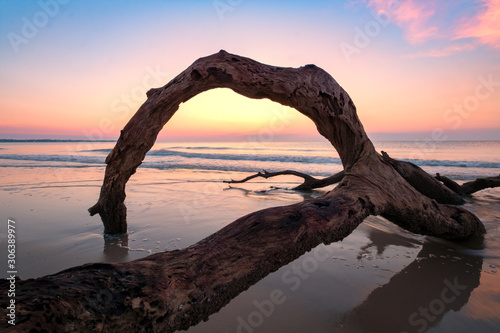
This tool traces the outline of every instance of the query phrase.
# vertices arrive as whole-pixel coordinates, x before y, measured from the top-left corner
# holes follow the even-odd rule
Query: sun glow
[[[285,135],[313,135],[316,131],[311,121],[294,109],[266,99],[251,99],[238,94],[227,88],[217,88],[200,94],[185,103],[181,104],[178,111],[164,128],[160,137],[167,137],[173,135],[179,136],[202,137],[238,138],[245,135],[261,135],[277,137]]]

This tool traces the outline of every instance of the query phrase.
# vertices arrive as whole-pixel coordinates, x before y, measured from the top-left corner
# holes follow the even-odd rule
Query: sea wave
[[[88,140],[82,139],[0,139],[0,143],[69,143],[90,142],[116,142],[116,140],[94,140],[86,139]]]
[[[434,167],[435,166],[449,167],[472,168],[500,168],[500,162],[480,161],[466,161],[440,160],[430,159],[432,160],[412,159],[401,159],[401,160],[409,162],[419,166],[430,166]]]
[[[209,153],[189,152],[167,149],[151,150],[143,164],[153,162],[155,168],[182,168],[182,166],[193,165],[197,168],[203,169],[213,164],[220,165],[224,165],[233,162],[265,162],[292,163],[308,165],[341,165],[341,160],[337,157],[327,156],[305,155],[267,154],[244,154],[222,153]],[[68,155],[44,154],[0,154],[0,159],[9,160],[44,162],[54,162],[88,164],[93,165],[98,164],[103,165],[105,162],[105,157],[101,155],[96,155],[72,154]],[[484,168],[495,169],[500,168],[500,162],[490,161],[444,160],[427,159],[400,159],[412,163],[422,167],[445,167],[468,168]],[[107,152],[105,148],[98,151]]]
[[[104,164],[104,158],[101,156],[95,156],[73,155],[52,155],[48,154],[36,155],[12,154],[0,154],[0,159],[15,160],[33,161],[42,162],[57,162],[72,163],[95,164]]]
[[[185,152],[167,149],[153,150],[147,155],[154,156],[172,156],[190,158],[196,158],[214,160],[241,161],[288,162],[312,164],[341,164],[340,158],[333,157],[317,156],[286,155],[280,154],[225,154],[205,153]]]

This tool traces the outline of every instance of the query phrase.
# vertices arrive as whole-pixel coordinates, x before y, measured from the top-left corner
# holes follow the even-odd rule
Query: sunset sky
[[[148,1],[97,1],[61,0],[15,1],[0,0],[0,138],[51,138],[116,139],[122,128],[146,98],[145,92],[150,88],[164,85],[198,58],[217,52],[221,49],[273,65],[295,67],[313,63],[329,72],[351,96],[367,132],[374,139],[500,139],[500,0],[462,0],[448,1],[426,0],[266,1],[248,0]],[[159,135],[164,140],[239,140],[245,137],[272,134],[276,140],[314,139],[319,137],[311,121],[293,110],[267,100],[250,100],[228,90],[218,89],[201,94],[184,104]]]

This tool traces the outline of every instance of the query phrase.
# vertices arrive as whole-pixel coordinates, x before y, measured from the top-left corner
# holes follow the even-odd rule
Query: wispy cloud
[[[430,0],[425,1],[409,0],[404,1],[386,0],[369,0],[367,5],[378,13],[389,13],[392,22],[401,27],[405,33],[405,39],[412,44],[418,44],[426,41],[436,35],[438,31],[438,27],[430,24],[430,19],[436,15],[436,10],[437,6],[436,1]]]
[[[496,49],[500,49],[500,0],[488,0],[484,1],[480,1],[484,4],[476,16],[465,22],[464,21],[462,26],[457,27],[455,39],[468,38],[476,38],[479,44],[491,46]]]
[[[407,56],[411,58],[422,57],[445,57],[460,52],[473,50],[481,46],[487,46],[500,50],[500,0],[466,0],[447,3],[434,0],[365,0],[365,5],[380,14],[390,15],[391,22],[401,28],[408,43],[415,45],[420,45],[432,40],[439,40],[444,46],[429,50],[425,50]]]

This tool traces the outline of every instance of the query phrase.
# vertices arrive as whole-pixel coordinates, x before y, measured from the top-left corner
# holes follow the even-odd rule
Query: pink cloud
[[[389,14],[392,22],[402,28],[405,34],[405,39],[412,44],[418,44],[426,41],[436,36],[438,32],[438,27],[431,24],[430,19],[434,17],[436,13],[437,5],[436,1],[399,0],[369,0],[367,5],[375,10],[379,14]]]
[[[430,40],[438,39],[449,45],[438,48],[419,52],[406,56],[410,58],[423,57],[445,57],[458,52],[469,51],[481,46],[486,45],[500,50],[500,0],[479,0],[459,1],[455,4],[466,3],[472,5],[469,9],[457,13],[450,16],[453,4],[446,3],[435,0],[365,0],[366,4],[380,15],[389,15],[392,23],[397,25],[403,30],[405,38],[410,44],[421,44]]]
[[[475,38],[481,44],[490,46],[496,49],[500,49],[500,0],[484,0],[483,2],[482,10],[479,11],[476,16],[466,22],[463,22],[463,25],[457,28],[455,39],[468,38]]]

